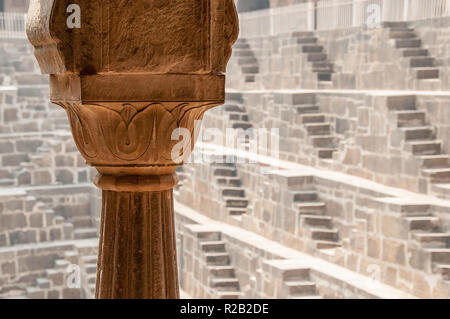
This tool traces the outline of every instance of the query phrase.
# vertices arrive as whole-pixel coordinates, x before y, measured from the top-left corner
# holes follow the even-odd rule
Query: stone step
[[[316,37],[312,36],[307,36],[309,37],[298,37],[297,40],[297,44],[317,44],[318,40]]]
[[[420,156],[418,157],[421,163],[421,166],[427,168],[437,168],[448,167],[450,163],[449,158],[449,156],[445,154],[440,154],[438,155],[428,155]]]
[[[232,123],[232,127],[235,129],[240,129],[247,130],[252,128],[252,124],[248,122],[243,121],[241,122],[234,122]]]
[[[448,248],[450,245],[450,234],[446,233],[415,233],[414,232],[413,237],[425,247],[430,248]]]
[[[385,28],[406,28],[408,27],[408,23],[406,22],[388,21],[384,22],[383,21],[382,26]]]
[[[245,109],[241,106],[240,106],[233,104],[225,104],[224,107],[225,111],[229,112],[240,113],[246,113]]]
[[[237,171],[235,167],[219,167],[221,168],[216,168],[213,170],[213,174],[214,176],[227,177],[236,177],[237,175]]]
[[[309,281],[310,275],[310,268],[290,268],[292,269],[288,269],[283,272],[283,280],[286,281]]]
[[[404,127],[399,129],[404,133],[404,137],[407,141],[412,140],[421,140],[432,139],[435,135],[433,127],[429,126],[419,126],[415,127]]]
[[[302,52],[307,53],[322,53],[324,48],[320,45],[303,45],[302,48]]]
[[[309,62],[326,61],[327,59],[327,54],[323,53],[308,53],[307,57],[307,61]]]
[[[430,178],[432,183],[445,183],[450,182],[450,167],[446,167],[448,168],[432,168],[424,169],[423,172],[425,176]]]
[[[245,192],[244,188],[238,187],[223,187],[221,190],[222,195],[226,197],[238,197],[245,198]]]
[[[312,67],[312,71],[318,73],[326,74],[330,74],[334,72],[334,69],[332,64],[328,62],[324,62],[322,66],[313,65],[319,62],[314,62]]]
[[[92,228],[93,224],[92,225],[92,220],[90,216],[78,216],[70,218],[70,221],[73,225],[75,229],[80,228]]]
[[[239,187],[243,184],[242,183],[239,177],[220,177],[216,179],[217,183],[221,185],[229,185],[237,187]]]
[[[332,63],[328,61],[317,61],[312,63],[313,69],[316,68],[326,68],[332,70],[334,67],[333,63]]]
[[[212,231],[203,230],[199,231],[195,231],[197,232],[195,233],[198,239],[203,242],[207,242],[214,241],[212,242],[220,241],[221,239],[221,233],[216,231]]]
[[[91,256],[83,256],[82,259],[84,264],[96,264],[98,259],[98,257],[93,255]]]
[[[320,148],[334,148],[337,143],[337,137],[336,137],[332,135],[325,135],[321,136],[311,136],[312,145],[315,147]]]
[[[300,38],[305,37],[310,37],[314,36],[314,32],[304,31],[297,31],[292,33],[292,37]]]
[[[36,281],[37,286],[41,289],[43,290],[46,289],[50,289],[51,285],[51,281],[49,279],[45,278],[37,278]]]
[[[432,67],[434,66],[435,60],[433,57],[412,57],[410,58],[409,59],[409,66],[413,68],[417,68]]]
[[[248,200],[247,199],[231,197],[223,197],[226,207],[231,208],[229,207],[236,208],[247,208],[248,204]]]
[[[390,30],[389,34],[389,38],[394,39],[400,39],[415,38],[417,37],[416,33],[414,31],[404,30]]]
[[[210,281],[210,285],[211,287],[221,291],[239,291],[239,282],[237,278],[212,278]]]
[[[64,259],[68,260],[69,262],[73,264],[77,264],[78,262],[78,252],[76,251],[68,251],[64,252]]]
[[[247,208],[229,208],[228,211],[231,216],[235,216],[236,217],[241,216],[248,213]]]
[[[249,66],[243,66],[241,67],[242,73],[247,74],[258,74],[259,72],[259,66],[255,65],[251,65]]]
[[[332,80],[332,72],[319,72],[317,73],[318,77],[318,81],[321,81],[328,82]]]
[[[55,268],[58,269],[62,270],[66,270],[69,265],[70,267],[70,262],[66,260],[60,259],[55,261]]]
[[[402,56],[406,58],[409,57],[425,57],[429,55],[429,53],[427,49],[417,48],[409,48],[407,49],[402,49],[401,52]]]
[[[314,282],[308,281],[292,281],[288,280],[290,281],[285,281],[284,284],[287,289],[288,293],[291,297],[299,296],[314,295],[316,294],[316,285]]]
[[[438,217],[428,216],[419,216],[415,217],[405,217],[405,219],[408,225],[409,230],[412,231],[420,231],[424,232],[437,231],[439,228],[440,223],[440,219]]]
[[[243,297],[243,294],[239,292],[234,292],[220,291],[215,292],[215,293],[218,299],[238,299]]]
[[[313,202],[317,201],[318,197],[317,191],[313,190],[306,190],[302,191],[297,191],[293,192],[293,200],[296,202]]]
[[[438,196],[439,197],[446,199],[450,199],[450,184],[448,183],[444,183],[440,184],[432,184],[431,186],[432,192]]]
[[[397,96],[388,96],[386,100],[386,105],[389,110],[394,111],[399,111],[416,110],[416,96],[414,95],[401,95]]]
[[[412,38],[408,39],[396,39],[395,42],[396,48],[420,48],[422,44],[421,39],[417,38]]]
[[[206,260],[207,264],[212,265],[219,266],[219,265],[223,266],[228,265],[230,261],[229,254],[225,252],[223,253],[213,253],[209,252],[211,253],[206,253]]]
[[[304,104],[306,105],[301,105],[296,107],[298,115],[299,114],[310,114],[312,113],[317,114],[319,111],[319,106],[312,104]]]
[[[0,179],[0,187],[14,186],[16,182],[16,180],[14,179],[2,178],[4,179]]]
[[[414,70],[416,74],[416,78],[420,80],[421,79],[438,79],[439,77],[439,73],[440,73],[438,68],[416,68]]]
[[[206,242],[201,242],[200,245],[202,249],[202,251],[207,252],[217,252],[217,253],[221,252],[225,252],[225,242],[221,241],[210,241]]]
[[[84,268],[87,274],[96,274],[97,266],[97,264],[96,263],[92,263],[90,264],[86,264],[85,263]]]
[[[335,148],[319,148],[316,150],[318,158],[323,159],[332,159],[333,157],[333,153],[339,150]]]
[[[302,215],[322,215],[326,210],[326,204],[322,202],[304,202],[300,203],[297,203],[296,206],[298,210],[298,212]]]
[[[96,228],[81,228],[79,229],[75,229],[73,232],[74,235],[74,239],[85,239],[94,238],[98,237]]]
[[[231,266],[209,266],[208,269],[212,277],[227,278],[234,278],[235,276],[235,269]]]
[[[390,31],[397,32],[412,32],[416,30],[414,28],[404,27],[389,27]]]
[[[402,203],[404,204],[392,205],[390,207],[390,211],[394,213],[398,213],[403,216],[406,217],[425,217],[432,216],[430,210],[431,206],[428,204],[413,204],[415,203],[408,204]]]
[[[332,223],[332,218],[328,216],[307,215],[302,215],[302,219],[304,224],[308,226],[313,227],[320,228],[318,227],[325,228],[330,228],[333,226]]]
[[[398,127],[408,127],[419,126],[423,126],[425,125],[426,117],[426,113],[422,111],[410,110],[407,110],[403,111],[397,111],[396,113],[397,117],[397,121]]]
[[[254,55],[254,54],[251,50],[241,49],[233,49],[233,55],[237,57],[253,57]]]
[[[252,83],[256,81],[255,78],[255,76],[253,75],[246,75],[245,78],[245,82],[248,83]]]
[[[322,113],[307,113],[301,115],[302,123],[306,124],[309,123],[324,123],[326,119],[326,116]]]
[[[243,113],[234,112],[230,112],[229,115],[229,119],[232,121],[248,122],[249,120],[249,118],[247,114]]]
[[[427,251],[431,256],[431,260],[433,263],[444,264],[450,264],[450,249],[448,248],[431,248],[427,249]]]
[[[233,49],[250,49],[250,45],[248,43],[244,42],[237,42],[233,45]]]
[[[87,276],[87,280],[88,284],[94,284],[95,286],[96,282],[96,274],[90,274]]]
[[[309,231],[311,235],[311,239],[316,240],[325,241],[329,241],[334,242],[338,240],[338,231],[335,229],[314,228],[310,228]]]
[[[441,152],[442,142],[437,140],[426,140],[424,141],[409,141],[406,145],[406,150],[410,151],[415,155],[437,155],[441,154]]]
[[[322,135],[329,135],[331,131],[331,125],[328,123],[308,123],[304,125],[309,135],[313,136]]]
[[[441,264],[436,266],[437,270],[442,276],[444,280],[449,281],[450,281],[450,265]]]
[[[315,240],[314,243],[316,249],[320,250],[325,249],[333,249],[338,248],[342,246],[342,244],[336,241],[331,241]]]
[[[258,61],[255,57],[251,56],[247,56],[249,57],[242,57],[237,60],[239,66],[247,65],[258,65]]]

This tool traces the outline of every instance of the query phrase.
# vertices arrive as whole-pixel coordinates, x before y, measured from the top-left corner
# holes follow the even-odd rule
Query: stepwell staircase
[[[236,130],[244,130],[237,133],[241,135],[237,135],[238,143],[244,146],[245,149],[250,146],[250,142],[254,137],[253,126],[249,120],[249,116],[242,102],[234,100],[228,100],[224,106],[224,110],[228,115],[229,124],[230,123],[232,128]]]
[[[301,120],[308,135],[310,142],[316,150],[317,157],[321,159],[330,159],[333,157],[333,153],[338,150],[338,137],[332,134],[332,130],[333,126],[324,113],[321,113],[318,105],[314,103],[315,104],[302,104],[296,106],[297,112],[301,118]]]
[[[332,217],[326,215],[327,209],[325,203],[319,200],[317,191],[312,190],[293,191],[294,203],[300,215],[301,221],[302,232],[312,240],[313,248],[321,250],[326,249],[333,249],[341,246],[339,238],[338,230],[333,227],[333,222]]]
[[[399,50],[401,55],[403,58],[405,67],[410,68],[413,73],[414,78],[421,81],[424,80],[430,80],[434,81],[439,80],[440,73],[439,68],[435,66],[436,64],[435,58],[430,55],[428,50],[423,48],[421,40],[413,28],[411,28],[407,22],[384,22],[384,27],[388,29],[390,41]]]
[[[236,276],[234,268],[231,264],[231,260],[226,248],[225,242],[221,240],[221,233],[214,231],[205,231],[198,234],[201,248],[206,262],[209,274],[209,286],[213,289],[215,297],[223,299],[236,299],[241,297],[239,281]]]
[[[443,152],[443,145],[442,141],[436,138],[436,129],[426,121],[426,112],[417,110],[415,96],[405,96],[400,98],[392,100],[392,102],[388,102],[388,108],[395,113],[398,130],[405,142],[404,147],[407,152],[411,152],[419,162],[422,169],[420,173],[425,177],[433,184],[440,183],[450,183],[450,157]]]
[[[450,233],[443,231],[441,227],[442,223],[440,218],[432,215],[429,211],[429,206],[417,205],[411,205],[401,213],[405,214],[403,218],[407,226],[411,236],[411,239],[419,243],[426,255],[421,258],[425,258],[431,266],[431,272],[437,273],[441,275],[443,279],[450,282]]]
[[[246,40],[247,39],[239,38],[233,46],[233,55],[236,56],[238,64],[240,67],[246,83],[251,83],[255,82],[255,78],[258,73],[259,75],[259,67],[258,62],[254,54]]]
[[[307,56],[307,60],[310,64],[313,72],[317,74],[317,78],[319,82],[332,82],[332,75],[334,72],[334,67],[333,63],[329,60],[328,56],[325,52],[324,47],[318,43],[319,41],[313,32],[296,32],[292,35],[296,40],[297,44],[301,46],[302,53]]]
[[[283,274],[283,288],[282,297],[289,299],[324,299],[318,294],[317,290],[316,283],[310,279],[310,268],[300,268],[287,271]]]
[[[225,205],[227,207],[228,211],[231,216],[238,217],[242,215],[247,213],[247,209],[249,202],[247,198],[245,190],[242,186],[242,182],[240,178],[235,164],[233,163],[213,163],[212,166],[213,172],[216,182],[219,186],[221,195]]]

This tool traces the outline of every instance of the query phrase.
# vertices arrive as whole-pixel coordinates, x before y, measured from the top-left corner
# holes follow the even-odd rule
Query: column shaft
[[[103,197],[96,290],[96,298],[105,299],[129,298],[134,299],[175,299],[179,297],[176,251],[176,243],[174,227],[173,195],[172,190],[153,192],[120,192],[104,190]]]

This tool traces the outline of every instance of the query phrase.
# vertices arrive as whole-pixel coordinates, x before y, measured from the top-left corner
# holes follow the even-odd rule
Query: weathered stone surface
[[[178,298],[178,287],[173,222],[166,222],[173,218],[172,189],[178,181],[174,172],[194,146],[195,121],[202,119],[204,112],[224,102],[225,69],[231,54],[231,47],[238,37],[237,15],[233,0],[189,0],[114,2],[79,1],[83,16],[83,28],[66,28],[67,1],[33,1],[30,5],[27,27],[28,38],[35,48],[35,54],[42,72],[50,75],[51,100],[67,111],[77,148],[89,164],[96,167],[100,174],[95,181],[96,185],[104,190],[104,205],[102,216],[98,276],[96,294],[97,298]],[[172,151],[178,142],[170,137],[176,128],[188,129],[190,139],[181,141],[184,148],[174,156]],[[110,218],[125,218],[134,211],[144,212],[140,218],[145,218],[138,223],[122,225],[113,231],[118,224]],[[65,184],[74,183],[75,177],[69,169],[57,169],[55,181]],[[146,232],[147,217],[156,214],[165,215],[159,220],[150,219],[151,233],[148,238],[142,235]],[[57,157],[56,166],[61,167],[74,163],[66,158]],[[60,239],[60,230],[56,229],[50,231],[50,239]],[[112,243],[127,237],[129,244],[116,246]],[[63,297],[71,296],[69,291],[63,290]],[[129,246],[132,242],[135,248],[130,253]],[[132,264],[136,266],[129,268],[120,266]],[[158,197],[159,205],[154,205]],[[166,230],[154,231],[162,227]]]

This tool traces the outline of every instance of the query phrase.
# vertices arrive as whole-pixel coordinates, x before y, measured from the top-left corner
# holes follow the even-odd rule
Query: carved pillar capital
[[[164,298],[177,296],[176,264],[174,260],[173,216],[172,187],[178,182],[174,172],[184,154],[173,155],[172,150],[179,141],[172,139],[173,130],[185,127],[191,134],[183,150],[191,150],[194,146],[194,123],[201,120],[205,111],[223,103],[225,95],[225,69],[231,54],[231,47],[238,37],[238,20],[233,0],[145,0],[123,1],[89,0],[31,0],[27,24],[27,33],[42,72],[50,75],[50,99],[67,111],[76,145],[88,164],[96,167],[100,173],[95,182],[104,192],[97,290],[97,298]],[[120,260],[128,260],[134,267],[123,270]],[[140,253],[128,252],[129,247],[141,247]],[[145,284],[132,280],[137,272]],[[149,276],[148,271],[160,271],[164,274]],[[161,278],[166,278],[164,289],[156,286],[161,285]],[[136,238],[132,233],[148,234]],[[164,263],[160,269],[154,263]]]

